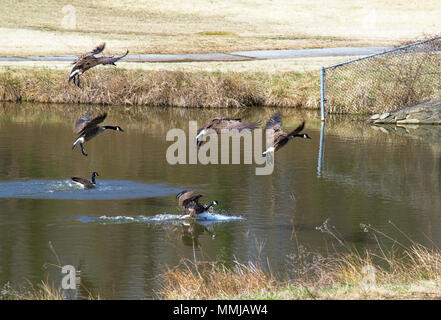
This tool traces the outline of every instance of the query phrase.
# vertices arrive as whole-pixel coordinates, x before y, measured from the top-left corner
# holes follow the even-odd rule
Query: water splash
[[[246,220],[240,216],[232,216],[214,213],[204,213],[200,214],[197,218],[192,218],[187,215],[168,214],[164,213],[165,214],[159,214],[152,216],[145,216],[141,215],[137,216],[111,216],[89,217],[81,217],[76,220],[84,223],[117,224],[136,223],[166,223],[179,224],[187,222],[195,222],[204,225],[215,223],[224,222],[239,221]]]

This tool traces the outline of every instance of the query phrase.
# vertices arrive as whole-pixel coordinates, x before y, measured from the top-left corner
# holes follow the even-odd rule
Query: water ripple
[[[84,200],[128,199],[165,196],[179,192],[180,190],[175,188],[169,187],[163,184],[148,184],[122,180],[98,180],[96,189],[89,189],[85,190],[70,180],[27,180],[23,181],[0,182],[0,198],[18,198],[41,199],[61,199]]]

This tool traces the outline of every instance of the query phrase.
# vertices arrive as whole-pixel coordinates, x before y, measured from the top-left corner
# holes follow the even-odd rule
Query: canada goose
[[[224,118],[219,118],[217,117],[212,119],[202,127],[198,129],[195,139],[199,148],[203,143],[203,141],[199,139],[207,135],[209,129],[213,130],[217,133],[221,133],[222,130],[230,130],[237,129],[239,132],[246,129],[252,130],[258,127],[258,124],[253,122],[247,122],[249,123],[244,122],[240,119]]]
[[[84,143],[89,140],[101,133],[105,130],[110,129],[118,131],[123,131],[122,127],[116,126],[98,126],[99,123],[103,122],[107,115],[107,113],[98,116],[92,119],[89,116],[85,116],[77,120],[75,127],[76,129],[76,133],[80,135],[73,144],[72,150],[77,146],[75,145],[80,144],[82,153],[85,156],[87,156],[83,144]]]
[[[301,134],[300,132],[304,129],[305,121],[304,121],[295,129],[289,133],[285,133],[282,129],[281,117],[280,112],[278,112],[272,116],[267,123],[265,129],[266,132],[267,146],[270,146],[262,154],[263,158],[268,154],[276,152],[279,149],[284,146],[287,142],[296,137],[311,139],[306,133]]]
[[[93,172],[91,181],[88,180],[83,178],[73,177],[71,178],[73,182],[82,186],[83,186],[84,189],[88,189],[95,188],[96,186],[95,176],[99,176],[100,175],[96,172]]]
[[[84,72],[93,67],[100,64],[110,64],[116,66],[114,63],[127,55],[129,51],[127,51],[124,55],[116,57],[112,56],[106,57],[105,56],[101,57],[95,57],[94,55],[102,52],[105,47],[105,43],[101,43],[101,44],[88,53],[84,54],[79,57],[72,63],[74,66],[71,71],[70,76],[68,81],[69,83],[72,79],[74,84],[76,84],[81,89],[80,74],[81,76]]]
[[[177,194],[176,197],[179,201],[179,205],[183,210],[184,214],[187,214],[194,219],[197,215],[207,211],[213,206],[218,204],[218,201],[214,200],[209,204],[205,206],[199,204],[198,199],[203,196],[201,194],[197,194],[192,191],[184,190]]]

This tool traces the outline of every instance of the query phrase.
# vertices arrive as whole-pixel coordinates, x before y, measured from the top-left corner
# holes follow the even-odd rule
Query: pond
[[[134,299],[155,298],[159,285],[158,276],[169,267],[177,266],[183,258],[222,262],[230,266],[236,260],[241,262],[260,261],[270,265],[272,271],[281,275],[291,274],[299,246],[305,252],[328,254],[333,250],[344,250],[341,243],[358,248],[375,248],[379,243],[360,225],[369,224],[394,239],[406,241],[406,237],[423,244],[441,245],[441,194],[440,189],[441,127],[433,126],[404,128],[372,126],[354,119],[329,119],[322,128],[318,113],[288,109],[281,109],[283,126],[288,131],[306,119],[305,131],[312,139],[295,139],[275,153],[273,173],[266,175],[256,175],[257,164],[170,164],[166,158],[167,150],[173,142],[166,140],[167,131],[176,127],[188,131],[190,120],[201,124],[216,116],[240,117],[248,121],[259,121],[263,125],[276,110],[259,108],[238,110],[214,110],[167,108],[144,108],[117,106],[2,104],[0,108],[0,286],[8,282],[15,287],[48,279],[59,282],[62,276],[58,266],[71,265],[81,272],[81,285],[104,299]],[[109,114],[104,124],[121,126],[125,132],[106,132],[85,144],[88,156],[84,157],[79,149],[71,150],[75,139],[74,122],[86,113],[96,115],[103,111]],[[202,194],[201,203],[219,202],[207,219],[183,220],[175,195],[182,190],[193,190]],[[97,189],[84,190],[73,184],[69,178],[76,176],[90,179],[92,171],[98,171]],[[87,292],[79,288],[77,298],[87,297]],[[392,241],[385,238],[380,240],[385,247],[392,245]],[[319,230],[326,220],[329,233]]]

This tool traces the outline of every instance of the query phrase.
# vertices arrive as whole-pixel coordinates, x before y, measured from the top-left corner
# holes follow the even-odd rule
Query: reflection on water
[[[440,142],[441,128],[436,126],[397,128],[374,126],[358,121],[330,119],[326,123],[320,152],[320,116],[314,112],[302,113],[297,110],[281,110],[284,128],[292,129],[306,118],[306,131],[312,140],[301,139],[290,142],[276,153],[274,173],[267,176],[255,176],[255,165],[169,165],[164,157],[170,143],[164,139],[170,128],[188,129],[188,121],[193,120],[203,123],[215,116],[241,117],[264,124],[275,110],[257,108],[244,110],[158,109],[114,107],[6,104],[0,106],[0,286],[7,282],[18,285],[31,281],[35,283],[48,277],[57,281],[62,277],[58,269],[45,269],[41,266],[58,262],[47,243],[52,243],[62,264],[69,264],[80,270],[84,287],[104,298],[151,298],[158,288],[157,275],[164,271],[164,265],[176,266],[182,257],[226,262],[262,259],[269,261],[274,272],[293,274],[287,268],[286,260],[296,252],[297,243],[311,251],[327,254],[331,245],[338,250],[341,246],[332,237],[315,229],[327,220],[346,243],[359,248],[377,246],[370,234],[363,231],[359,224],[369,224],[402,241],[403,237],[389,222],[418,242],[441,245]],[[75,138],[73,127],[77,117],[87,112],[95,114],[104,109],[108,114],[108,122],[120,125],[126,131],[117,135],[105,133],[87,143],[88,158],[70,149]],[[201,204],[217,199],[220,204],[204,219],[182,219],[175,195],[185,189],[202,193]],[[70,176],[90,177],[92,171],[100,172],[96,190],[82,190],[70,183]]]

